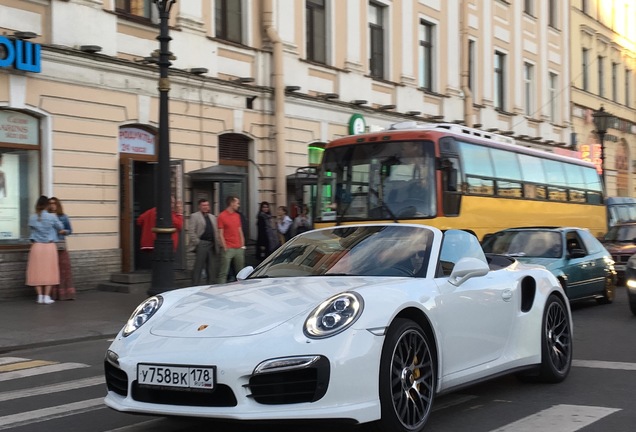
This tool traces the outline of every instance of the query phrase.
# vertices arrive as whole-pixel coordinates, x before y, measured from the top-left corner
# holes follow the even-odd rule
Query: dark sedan
[[[626,265],[631,256],[636,253],[636,222],[624,222],[612,226],[602,240],[605,247],[610,253],[615,262],[615,268],[617,272],[619,282],[623,282],[625,273]]]
[[[488,254],[501,254],[511,256],[521,262],[545,266],[549,270],[558,278],[570,300],[593,298],[600,303],[611,303],[614,298],[616,282],[616,274],[613,260],[610,254],[603,246],[588,230],[574,227],[525,227],[504,230],[488,236],[483,243],[484,252]]]
[[[624,277],[628,295],[629,305],[631,312],[636,316],[636,255],[633,255],[627,262]]]

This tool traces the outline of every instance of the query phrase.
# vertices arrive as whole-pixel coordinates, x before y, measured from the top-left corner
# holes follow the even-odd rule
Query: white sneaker
[[[56,302],[49,296],[44,296],[43,302],[41,303],[48,304],[52,304]]]
[[[44,296],[42,295],[38,295],[37,297],[37,301],[35,301],[39,304],[43,304],[44,302]]]

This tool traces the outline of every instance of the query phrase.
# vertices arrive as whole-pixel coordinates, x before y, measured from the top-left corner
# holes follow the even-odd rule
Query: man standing
[[[202,198],[198,202],[199,211],[191,214],[190,219],[190,250],[196,254],[192,277],[194,287],[200,285],[202,271],[205,265],[207,276],[207,280],[209,284],[214,284],[218,277],[219,263],[220,258],[219,255],[221,244],[215,216],[210,213],[210,202],[206,199]]]
[[[244,267],[245,259],[245,243],[240,214],[238,212],[240,205],[240,201],[238,197],[234,196],[228,196],[226,200],[227,208],[219,214],[218,221],[219,234],[222,249],[221,268],[218,279],[219,283],[226,283],[228,274],[232,262],[236,271],[240,271]]]

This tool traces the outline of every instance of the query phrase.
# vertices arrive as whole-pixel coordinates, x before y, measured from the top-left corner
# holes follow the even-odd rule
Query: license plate
[[[614,266],[616,271],[625,271],[626,265],[622,265],[618,264],[620,265],[615,264]]]
[[[186,388],[212,390],[215,385],[216,368],[213,366],[185,366],[152,364],[138,364],[137,380],[140,385]]]

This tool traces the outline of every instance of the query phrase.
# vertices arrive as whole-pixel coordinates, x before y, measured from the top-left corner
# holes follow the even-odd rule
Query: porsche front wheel
[[[436,372],[435,367],[435,362],[429,339],[420,326],[411,320],[401,319],[396,319],[394,323],[389,327],[382,353],[380,367],[379,388],[381,407],[381,420],[375,424],[376,429],[383,431],[402,432],[419,432],[423,430],[431,412],[434,397]]]

